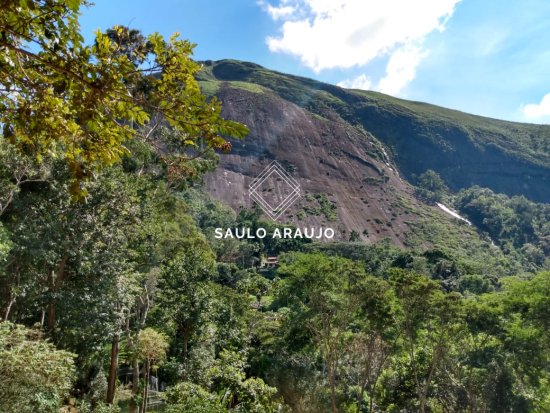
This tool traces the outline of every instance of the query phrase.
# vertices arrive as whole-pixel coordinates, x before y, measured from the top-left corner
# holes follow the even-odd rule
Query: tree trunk
[[[111,356],[109,372],[108,380],[107,397],[106,401],[108,404],[112,404],[114,400],[116,383],[118,366],[119,344],[119,335],[114,335],[111,346]]]
[[[49,331],[52,332],[55,327],[55,298],[50,297],[48,304],[47,311],[47,326]],[[55,285],[55,278],[54,271],[51,271],[49,278],[49,286],[50,294],[54,294],[55,290],[56,290]]]
[[[4,290],[4,288],[10,292],[5,295],[9,295],[8,302],[8,304],[5,310],[4,317],[4,321],[8,321],[13,305],[17,302],[18,294],[14,292],[20,284],[20,268],[17,264],[14,270],[14,275],[11,280],[7,281],[5,286],[0,290]]]
[[[179,334],[181,334],[182,342],[182,357],[185,363],[186,361],[187,363],[189,342],[192,334],[193,328],[193,323],[184,321],[179,324]]]
[[[334,413],[338,413],[338,410],[336,398],[336,390],[334,365],[332,365],[332,359],[329,363],[329,378],[331,391],[332,411]]]
[[[57,277],[55,276],[55,272],[52,270],[50,274],[49,284],[51,293],[55,294],[58,290],[65,277],[65,270],[66,264],[68,260],[68,256],[66,253],[62,258],[60,262]],[[48,325],[48,329],[52,332],[54,331],[56,323],[56,300],[52,296],[48,305],[47,317]]]
[[[356,413],[360,413],[361,409],[361,406],[363,402],[364,398],[366,383],[362,382],[361,384],[361,388],[360,392],[357,397],[357,404]],[[371,413],[371,409],[369,409],[369,413]]]
[[[148,360],[145,362],[144,383],[143,399],[142,404],[142,412],[145,413],[147,409],[149,390],[149,385],[150,365],[150,361]]]
[[[188,349],[189,338],[188,338],[186,334],[183,338],[183,358],[185,361],[185,363],[187,363]]]
[[[334,413],[338,413],[338,410],[336,401],[335,384],[334,386],[333,378],[331,378],[331,390],[332,408],[332,412]]]
[[[40,326],[40,330],[42,330],[44,329],[45,317],[46,313],[46,309],[44,308],[42,308],[41,319]]]
[[[425,413],[426,407],[426,396],[423,391],[422,393],[419,397],[420,401],[419,408],[419,413]]]
[[[131,398],[129,408],[129,413],[137,413],[138,409],[138,406],[135,400],[135,396],[138,394],[139,388],[138,389],[139,383],[139,364],[137,359],[135,359],[134,361],[133,359],[132,374],[132,393],[134,397]]]
[[[13,293],[6,309],[5,314],[4,321],[8,321],[10,314],[11,309],[13,305],[16,301],[16,297]]]

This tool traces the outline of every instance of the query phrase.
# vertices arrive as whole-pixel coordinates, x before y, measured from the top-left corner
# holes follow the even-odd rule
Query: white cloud
[[[386,75],[380,82],[380,89],[397,93],[414,77],[416,68],[425,54],[421,52],[423,42],[430,32],[443,30],[448,19],[453,13],[455,6],[460,0],[310,0],[279,0],[278,6],[269,6],[280,9],[289,8],[287,12],[274,15],[264,6],[273,19],[281,20],[280,35],[268,37],[266,41],[270,51],[284,53],[298,57],[303,64],[318,73],[322,70],[336,68],[347,69],[366,65],[374,59],[381,56],[389,56]],[[414,63],[412,69],[406,66]]]
[[[295,8],[291,6],[287,6],[275,7],[271,5],[267,4],[267,11],[274,20],[277,20],[291,15],[295,12]]]
[[[536,104],[537,103],[528,104],[523,107],[523,114],[529,119],[539,119],[548,117],[550,120],[550,92],[541,99],[540,103]]]
[[[258,3],[270,16],[274,20],[278,20],[292,16],[296,12],[296,8],[293,6],[288,4],[290,0],[282,0],[278,6],[274,6],[268,3],[264,0],[259,0]]]
[[[344,88],[359,89],[368,90],[372,88],[372,83],[370,79],[364,73],[352,79],[347,79],[337,83],[337,85]]]
[[[398,49],[392,54],[387,64],[385,76],[380,80],[376,89],[384,93],[392,95],[398,95],[414,78],[416,73],[416,69],[422,59],[428,52],[423,52],[417,47],[407,46]]]
[[[391,95],[398,95],[414,78],[416,73],[416,69],[421,60],[427,53],[416,47],[408,46],[397,49],[391,56],[387,64],[385,76],[374,86],[371,80],[366,74],[362,74],[352,79],[347,79],[337,83],[338,86],[346,88],[359,89],[367,90],[372,89]]]

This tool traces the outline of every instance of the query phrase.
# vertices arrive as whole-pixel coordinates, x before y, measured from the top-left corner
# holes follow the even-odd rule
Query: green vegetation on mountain
[[[230,60],[207,61],[203,70],[199,75],[200,85],[237,81],[249,83],[251,88],[259,86],[315,114],[326,117],[330,113],[341,118],[353,126],[362,128],[371,133],[391,150],[392,157],[401,171],[410,180],[430,169],[440,174],[450,188],[456,190],[476,185],[511,195],[524,195],[538,202],[550,202],[550,126],[524,124],[481,117],[424,103],[407,101],[371,91],[348,90],[313,80],[272,71],[252,63]]]
[[[337,217],[337,212],[335,204],[329,200],[326,194],[322,193],[319,193],[314,195],[310,194],[306,194],[305,198],[307,203],[298,213],[298,218],[300,219],[306,216],[317,216],[322,215],[329,221],[335,221]]]
[[[535,203],[522,196],[509,197],[503,194],[497,194],[486,188],[473,187],[462,191],[456,195],[455,204],[459,210],[467,216],[480,230],[485,232],[500,245],[504,252],[514,252],[519,255],[526,265],[543,267],[549,265],[548,260],[550,253],[550,204]]]
[[[419,197],[423,198],[428,201],[433,202],[439,202],[443,201],[443,197],[448,191],[444,181],[437,173],[432,170],[428,170],[416,178],[417,194]]]

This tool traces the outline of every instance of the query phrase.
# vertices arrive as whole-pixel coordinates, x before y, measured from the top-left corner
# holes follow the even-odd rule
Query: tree
[[[169,326],[174,326],[178,340],[177,347],[181,359],[185,362],[189,354],[189,345],[195,333],[205,326],[211,314],[212,300],[212,290],[208,284],[215,272],[215,263],[213,254],[203,236],[199,234],[193,225],[189,225],[186,232],[180,231],[181,237],[178,241],[177,250],[167,256],[167,261],[160,276],[159,285],[160,290],[158,299],[159,307],[163,310],[159,317]]]
[[[281,288],[278,295],[282,303],[290,309],[288,320],[290,331],[304,328],[318,347],[324,361],[331,396],[332,412],[338,412],[337,378],[340,361],[343,355],[345,346],[350,338],[350,329],[354,315],[358,308],[358,303],[350,293],[352,286],[364,277],[364,272],[361,266],[349,260],[337,257],[331,257],[321,254],[306,254],[294,253],[284,257],[278,275],[282,277]]]
[[[265,384],[262,379],[251,377],[247,378],[245,372],[246,363],[243,354],[227,350],[223,350],[213,365],[209,370],[208,374],[212,383],[212,387],[217,390],[220,405],[230,410],[240,411],[241,410],[253,413],[275,413],[280,405],[273,398],[277,390]]]
[[[21,189],[23,185],[32,183],[45,182],[50,176],[51,162],[43,162],[39,163],[30,157],[25,156],[21,154],[8,142],[3,139],[0,142],[0,218],[11,204]]]
[[[424,413],[428,408],[428,397],[436,379],[441,370],[445,360],[452,355],[452,341],[458,341],[464,328],[463,318],[463,304],[458,293],[443,293],[437,283],[419,274],[399,269],[390,272],[390,281],[394,288],[399,303],[402,316],[397,319],[398,325],[403,333],[404,343],[407,359],[405,368],[413,381],[418,403],[418,411]]]
[[[356,412],[363,412],[365,407],[364,395],[368,394],[368,411],[373,413],[380,379],[384,373],[391,365],[391,357],[399,351],[398,343],[402,333],[396,322],[400,316],[399,307],[395,295],[389,283],[382,279],[371,276],[367,276],[355,284],[351,292],[353,298],[359,305],[354,321],[354,334],[346,344],[343,359],[342,374],[346,377],[348,382],[359,389],[356,393]],[[350,388],[349,394],[354,393]]]
[[[51,413],[58,412],[71,387],[75,372],[73,359],[75,355],[66,351],[58,350],[50,343],[41,338],[39,332],[28,329],[23,326],[3,321],[0,325],[0,376],[2,384],[0,388],[0,411],[7,412],[38,413]]]
[[[132,366],[132,388],[134,396],[130,406],[131,412],[138,408],[136,402],[139,394],[139,361],[136,356],[139,343],[139,335],[150,320],[151,312],[163,326],[163,331],[170,331],[173,323],[171,318],[173,307],[169,306],[163,307],[167,302],[163,292],[165,286],[164,275],[176,270],[176,263],[189,271],[197,270],[199,273],[201,263],[206,267],[207,260],[211,257],[211,253],[192,220],[188,215],[186,204],[161,182],[151,181],[141,191],[139,218],[136,222],[135,234],[131,237],[132,232],[128,231],[130,248],[129,253],[132,257],[136,273],[134,285],[130,282],[132,278],[126,275],[125,279],[132,291],[133,301],[123,312],[123,332],[129,352],[132,356],[129,361]],[[202,285],[195,284],[190,281],[185,286],[191,285],[194,289],[200,289]],[[200,308],[193,315],[200,314]],[[204,276],[202,272],[199,277]]]
[[[266,295],[271,290],[272,284],[269,279],[252,271],[251,275],[250,272],[247,277],[241,280],[237,284],[237,289],[247,294],[255,295],[257,304],[257,308],[261,308],[261,301],[262,297]]]
[[[548,370],[548,363],[550,356],[550,272],[542,272],[528,280],[515,278],[504,280],[504,289],[503,293],[490,298],[493,305],[497,304],[505,321],[499,335],[503,345],[502,353],[506,355],[510,380],[509,403],[517,405],[517,411],[531,411],[544,410],[543,406],[548,406],[549,401],[548,396],[550,377]],[[529,387],[529,393],[522,391],[520,383]]]
[[[215,98],[209,100],[202,95],[194,76],[201,67],[190,58],[194,45],[173,35],[168,42],[157,33],[143,38],[127,28],[116,26],[106,34],[97,31],[94,45],[84,45],[78,22],[79,8],[88,4],[83,0],[29,0],[20,2],[1,2],[0,7],[0,122],[3,126],[2,135],[22,153],[39,160],[54,152],[65,159],[73,176],[72,193],[82,196],[86,193],[79,185],[101,167],[115,163],[127,152],[125,143],[132,139],[139,137],[152,143],[151,134],[160,122],[167,122],[176,133],[180,148],[193,149],[197,157],[207,148],[229,151],[230,145],[223,136],[242,137],[248,133],[245,127],[235,122],[223,120],[220,115],[221,106]],[[174,157],[159,150],[159,155],[175,174],[190,157],[181,153]]]
[[[225,413],[229,411],[219,403],[217,395],[209,392],[208,390],[196,384],[188,382],[181,382],[168,390],[166,395],[168,406],[166,410],[167,413]]]
[[[354,230],[352,230],[350,234],[349,241],[352,242],[356,242],[360,241],[360,237],[358,232]]]
[[[51,179],[38,190],[25,189],[6,214],[13,244],[5,268],[7,282],[6,287],[12,293],[4,312],[10,319],[37,322],[46,329],[56,344],[79,354],[77,361],[79,376],[77,392],[86,393],[91,379],[104,364],[104,358],[110,357],[108,380],[107,403],[113,403],[118,365],[119,341],[126,337],[128,346],[134,351],[139,331],[145,326],[154,298],[158,275],[163,264],[178,243],[173,234],[188,235],[181,229],[194,227],[192,221],[183,211],[185,207],[161,182],[153,182],[146,177],[125,173],[118,167],[112,167],[101,172],[95,181],[89,183],[89,193],[86,202],[72,202],[67,196],[66,187],[68,180],[62,168],[57,168]],[[111,347],[110,356],[103,352],[108,343]],[[134,389],[138,391],[138,367]]]
[[[218,357],[207,371],[207,380],[210,384],[207,388],[188,382],[181,382],[167,391],[168,412],[175,413],[191,412],[198,413],[222,413],[229,412],[272,413],[281,411],[282,406],[274,397],[276,389],[265,384],[262,379],[251,377],[247,378],[245,372],[246,364],[242,354],[233,351],[223,350]]]
[[[417,177],[417,193],[420,197],[424,198],[429,201],[434,202],[441,202],[444,195],[449,191],[443,179],[439,175],[438,173],[432,170],[428,170],[423,173]]]
[[[144,381],[143,396],[141,408],[141,412],[145,413],[147,410],[149,383],[150,374],[154,362],[158,362],[165,359],[168,346],[167,337],[163,334],[158,332],[151,328],[145,328],[144,330],[140,331],[138,339],[137,356],[138,359],[144,361]]]

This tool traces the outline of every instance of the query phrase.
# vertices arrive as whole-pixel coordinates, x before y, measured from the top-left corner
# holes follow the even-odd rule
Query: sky
[[[346,87],[378,91],[402,98],[427,102],[479,115],[515,121],[550,124],[550,1],[546,0],[199,0],[94,0],[95,5],[82,9],[81,24],[86,39],[91,42],[96,29],[104,30],[117,24],[139,29],[146,35],[157,31],[168,37],[175,32],[197,44],[193,58],[200,60],[238,59],[257,63],[270,69],[303,76]]]

